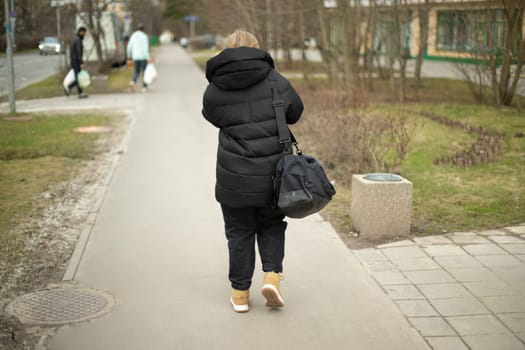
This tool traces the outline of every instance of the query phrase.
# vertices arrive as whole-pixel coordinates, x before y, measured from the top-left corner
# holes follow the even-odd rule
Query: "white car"
[[[44,39],[40,42],[38,46],[40,53],[40,55],[57,54],[63,53],[64,51],[63,45],[60,42],[57,37],[44,37]]]

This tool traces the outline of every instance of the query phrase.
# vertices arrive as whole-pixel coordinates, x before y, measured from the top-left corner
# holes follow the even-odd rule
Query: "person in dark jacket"
[[[79,94],[79,98],[86,98],[89,96],[84,93],[78,83],[78,73],[84,68],[83,53],[83,40],[86,33],[86,27],[80,27],[71,42],[70,47],[70,61],[71,67],[74,71],[75,77],[75,81],[71,83],[68,87],[64,89],[64,93],[69,96],[71,88],[76,86]]]
[[[230,301],[235,312],[247,312],[249,308],[248,298],[255,265],[255,242],[256,240],[265,274],[262,292],[268,307],[280,307],[284,305],[279,286],[280,277],[283,267],[285,230],[287,226],[282,213],[277,209],[272,208],[274,171],[283,151],[283,145],[279,143],[277,124],[272,102],[272,92],[268,77],[271,75],[285,104],[287,124],[295,124],[299,119],[303,110],[302,101],[290,83],[275,70],[273,59],[268,53],[260,49],[257,39],[246,31],[238,30],[228,37],[225,49],[207,62],[206,77],[209,83],[203,98],[203,116],[220,130],[216,170],[216,186],[215,195],[222,208],[229,251],[229,278],[233,289]]]

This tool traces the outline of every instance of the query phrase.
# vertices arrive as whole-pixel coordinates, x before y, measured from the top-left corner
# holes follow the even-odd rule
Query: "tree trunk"
[[[424,57],[427,46],[428,36],[428,20],[429,0],[425,0],[425,5],[418,7],[419,25],[420,36],[419,39],[419,47],[418,54],[416,62],[415,70],[416,90],[416,94],[421,84],[421,76],[422,66],[424,61]]]
[[[318,17],[320,33],[321,35],[321,46],[318,47],[322,55],[322,58],[326,68],[329,80],[333,82],[335,75],[334,57],[330,41],[327,27],[325,17],[324,18],[325,12],[324,4],[323,0],[316,0],[316,9]]]
[[[299,9],[299,28],[300,42],[299,42],[302,47],[301,70],[302,70],[303,78],[306,81],[310,80],[309,79],[309,62],[307,61],[306,48],[304,42],[306,38],[305,22],[304,17],[304,13],[303,9]]]
[[[346,89],[349,87],[352,79],[352,68],[351,55],[352,57],[351,49],[351,45],[350,41],[352,38],[352,33],[350,32],[352,24],[350,18],[350,8],[347,1],[343,1],[339,3],[341,6],[340,16],[342,25],[342,49],[343,71],[343,83]]]
[[[511,67],[514,56],[513,53],[514,45],[519,34],[522,31],[523,17],[525,6],[522,0],[505,0],[503,1],[507,18],[507,32],[505,40],[505,45],[500,74],[499,85],[498,83],[499,93],[499,103],[508,106],[512,105],[511,104],[517,88],[517,83],[525,55],[525,47],[522,42],[518,48],[517,63],[517,68],[512,78]],[[511,79],[513,84],[509,84]]]

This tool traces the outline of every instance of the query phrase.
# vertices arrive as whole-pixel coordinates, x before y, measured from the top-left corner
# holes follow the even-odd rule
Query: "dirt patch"
[[[97,156],[88,161],[84,161],[70,180],[59,183],[49,190],[34,198],[32,215],[29,221],[17,224],[13,229],[14,234],[24,236],[24,247],[22,256],[14,261],[7,261],[0,266],[0,280],[5,281],[0,286],[0,348],[4,350],[39,349],[43,347],[42,340],[54,329],[35,327],[27,327],[5,313],[5,306],[17,296],[34,291],[45,289],[51,284],[55,284],[60,282],[83,227],[88,224],[87,219],[95,203],[97,192],[105,185],[104,181],[111,172],[116,158],[121,151],[120,146],[129,125],[129,117],[122,113],[112,113],[112,132],[103,134],[96,144]]]

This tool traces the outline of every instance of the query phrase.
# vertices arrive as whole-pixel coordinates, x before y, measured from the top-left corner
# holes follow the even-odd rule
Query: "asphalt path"
[[[58,56],[54,55],[42,56],[36,51],[32,52],[15,54],[14,58],[15,72],[15,85],[17,90],[33,83],[41,80],[57,72],[58,66]],[[2,55],[0,58],[0,95],[8,94],[7,79],[8,81],[7,60],[6,55]],[[62,55],[59,57],[64,61],[64,56]]]
[[[228,300],[231,292],[227,277],[227,247],[220,208],[214,199],[215,165],[218,130],[205,121],[201,114],[203,92],[206,87],[204,76],[186,52],[175,46],[162,46],[157,52],[155,62],[159,75],[148,93],[135,95],[134,99],[143,98],[132,114],[133,124],[129,138],[98,212],[79,263],[72,267],[74,285],[102,290],[114,297],[115,307],[104,317],[88,322],[60,328],[47,345],[50,350],[202,350],[214,349],[243,350],[308,350],[331,349],[374,350],[418,350],[429,349],[391,300],[385,295],[339,238],[331,226],[316,215],[304,220],[291,220],[287,234],[286,279],[281,283],[286,305],[281,311],[268,310],[260,293],[262,273],[258,264],[253,286],[250,312],[242,315],[234,313]],[[96,104],[97,95],[83,102]],[[60,106],[59,100],[55,98],[53,107]],[[62,98],[63,103],[72,103],[71,99]]]

